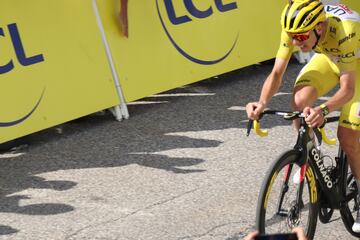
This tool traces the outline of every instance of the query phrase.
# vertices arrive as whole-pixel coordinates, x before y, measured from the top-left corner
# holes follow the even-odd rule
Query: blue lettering
[[[5,64],[7,65],[0,66],[0,74],[2,74],[6,73],[10,71],[14,68],[14,65],[11,59],[9,62],[10,63]],[[0,35],[4,37],[5,36],[4,32],[2,28],[0,28]]]
[[[37,55],[30,57],[26,57],[26,55],[24,49],[19,33],[17,26],[14,22],[13,24],[9,24],[8,27],[13,44],[13,46],[14,46],[17,58],[21,65],[26,66],[30,65],[44,61],[44,58],[42,54]]]
[[[237,6],[236,2],[229,3],[224,5],[222,1],[223,0],[215,0],[215,3],[217,7],[220,12],[224,12],[236,9],[237,7]]]
[[[172,1],[173,0],[164,0],[165,6],[168,14],[169,20],[170,20],[172,24],[177,25],[182,24],[187,22],[192,21],[189,17],[185,15],[183,16],[177,17],[175,11]]]
[[[191,15],[197,18],[204,18],[208,17],[213,14],[213,11],[211,5],[207,10],[203,11],[199,10],[194,4],[192,0],[184,0],[185,5],[187,9]]]
[[[177,16],[176,13],[173,3],[173,0],[164,0],[164,2],[168,15],[169,19],[172,24],[177,25],[192,21],[192,19],[187,15]],[[205,10],[201,10],[197,7],[195,6],[194,1],[195,0],[183,0],[183,2],[187,10],[193,17],[201,19],[206,18],[210,16],[214,13],[213,10],[212,6],[209,7]],[[225,12],[237,9],[237,4],[236,2],[232,2],[225,4],[224,5],[223,0],[214,0],[217,8],[220,12]]]
[[[333,12],[335,14],[339,16],[346,14],[346,11],[342,9],[340,9],[340,8],[336,6],[336,7],[327,6],[326,10],[328,11],[326,12]]]

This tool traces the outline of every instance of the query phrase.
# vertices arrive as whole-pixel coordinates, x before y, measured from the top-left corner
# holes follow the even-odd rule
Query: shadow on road
[[[20,205],[19,201],[30,197],[20,193],[28,188],[43,189],[51,189],[57,191],[66,191],[76,186],[77,182],[65,181],[49,181],[35,175],[55,171],[72,169],[103,168],[119,167],[133,164],[178,174],[200,173],[207,170],[197,166],[205,159],[169,157],[160,153],[164,151],[175,149],[214,148],[223,143],[219,140],[194,138],[183,136],[172,135],[171,133],[220,130],[231,128],[245,128],[246,115],[243,109],[247,102],[254,101],[258,98],[263,81],[272,68],[271,63],[252,66],[214,78],[146,98],[129,105],[130,119],[122,122],[116,122],[110,114],[88,116],[78,121],[74,121],[31,135],[31,146],[0,155],[0,212],[33,215],[48,215],[59,214],[74,211],[74,207],[67,203],[44,203],[40,204]],[[284,93],[274,97],[270,107],[282,109],[290,109],[287,105],[290,100],[293,80],[302,66],[295,63],[291,63],[280,92]],[[264,127],[270,127],[267,121],[271,121],[271,127],[287,124],[287,122],[269,118],[263,122]],[[12,234],[19,231],[7,226],[0,226],[0,235]]]

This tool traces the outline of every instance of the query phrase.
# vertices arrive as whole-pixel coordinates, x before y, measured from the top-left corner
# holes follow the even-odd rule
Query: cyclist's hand
[[[260,114],[262,113],[265,108],[265,104],[258,102],[251,102],[246,105],[246,111],[249,119],[257,120],[258,119]]]
[[[324,122],[324,117],[320,108],[318,107],[315,108],[305,107],[303,111],[303,113],[305,116],[305,120],[309,127],[313,128],[320,127]]]
[[[252,232],[247,235],[244,239],[245,240],[254,240],[254,239],[258,234],[258,232],[256,231],[254,232]]]
[[[298,240],[307,240],[303,229],[304,228],[296,227],[291,231],[294,233],[296,233]]]

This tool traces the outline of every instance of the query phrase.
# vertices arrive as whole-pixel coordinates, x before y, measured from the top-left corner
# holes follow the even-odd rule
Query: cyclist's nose
[[[292,41],[295,46],[299,46],[303,44],[304,41],[300,41],[296,39],[293,39]]]

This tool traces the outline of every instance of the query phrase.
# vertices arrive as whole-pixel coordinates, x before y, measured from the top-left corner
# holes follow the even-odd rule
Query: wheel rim
[[[310,188],[306,179],[304,179],[303,197],[302,198],[301,206],[299,207],[296,201],[298,186],[294,181],[294,174],[300,169],[298,165],[292,164],[293,168],[290,174],[288,183],[289,187],[286,193],[285,193],[281,211],[277,209],[278,199],[281,191],[278,189],[282,189],[282,184],[284,179],[285,171],[283,167],[278,173],[274,173],[275,178],[268,188],[267,195],[264,218],[264,228],[267,233],[286,232],[291,231],[293,227],[300,226],[307,230],[310,219],[309,213],[310,195]]]

